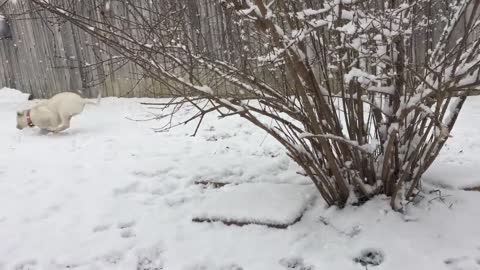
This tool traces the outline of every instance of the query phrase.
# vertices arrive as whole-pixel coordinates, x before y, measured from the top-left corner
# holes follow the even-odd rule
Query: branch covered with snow
[[[172,94],[185,97],[184,102],[191,102],[199,112],[195,116],[201,120],[206,113],[219,110],[223,117],[236,115],[241,116],[277,139],[311,179],[328,204],[344,206],[354,192],[357,198],[367,199],[379,192],[392,197],[391,205],[398,211],[418,187],[421,175],[428,169],[447,139],[465,99],[480,87],[480,38],[478,34],[480,2],[472,0],[450,1],[429,1],[289,0],[275,1],[253,0],[218,0],[211,3],[220,7],[208,9],[193,1],[183,5],[152,2],[152,8],[148,10],[131,0],[120,4],[129,16],[118,14],[116,3],[108,1],[100,7],[95,18],[83,12],[79,1],[50,2],[31,0],[35,5],[69,22],[144,70],[145,75],[171,90]],[[223,22],[212,16],[207,16],[198,10],[219,10]],[[208,100],[209,108],[199,105],[197,96]],[[236,91],[219,92],[220,84]],[[223,31],[218,37],[210,34],[213,28]],[[256,106],[249,104],[250,99],[258,101]]]

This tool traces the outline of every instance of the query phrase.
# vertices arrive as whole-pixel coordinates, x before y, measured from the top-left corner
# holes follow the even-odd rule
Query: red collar
[[[31,118],[30,114],[30,110],[29,110],[26,112],[27,124],[29,127],[33,127],[35,126],[32,121]]]

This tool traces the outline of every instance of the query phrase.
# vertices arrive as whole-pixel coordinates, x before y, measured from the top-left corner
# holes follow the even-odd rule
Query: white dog
[[[86,104],[99,104],[101,97],[101,91],[98,95],[97,102],[93,102],[85,99],[73,92],[64,92],[55,95],[49,99],[35,106],[30,109],[17,112],[17,129],[22,129],[28,127],[38,127],[45,132],[52,132],[57,133],[65,130],[70,127],[70,122],[72,117],[81,113],[83,110]]]

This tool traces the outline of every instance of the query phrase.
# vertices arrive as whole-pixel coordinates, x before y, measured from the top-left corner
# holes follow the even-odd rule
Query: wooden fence
[[[169,91],[157,83],[153,83],[150,79],[143,79],[142,71],[132,63],[116,63],[108,62],[88,67],[90,63],[95,63],[114,57],[114,53],[105,47],[91,46],[98,42],[87,34],[77,29],[67,22],[59,24],[51,23],[47,13],[35,11],[32,3],[27,0],[17,0],[15,5],[11,0],[0,9],[0,14],[8,14],[13,36],[13,39],[0,40],[0,87],[5,86],[18,89],[24,92],[33,94],[35,98],[47,98],[57,93],[66,91],[83,89],[86,96],[94,97],[100,89],[105,96],[119,96],[136,97],[143,96],[156,97],[168,95]],[[223,52],[235,52],[232,47],[237,45],[231,33],[238,30],[229,21],[221,10],[216,0],[160,0],[164,1],[179,1],[188,6],[187,18],[192,26],[198,28],[191,31],[200,31],[205,38],[200,45],[215,54]],[[81,0],[87,14],[93,18],[98,18],[100,14],[95,14],[94,7],[105,4],[105,0]],[[234,58],[239,56],[226,53],[218,58]],[[440,33],[434,33],[432,39],[437,39]],[[418,49],[421,53],[423,45],[421,41]],[[223,91],[229,91],[230,87],[225,85]],[[456,35],[461,36],[463,31],[457,31]]]
[[[13,38],[0,40],[0,88],[4,86],[21,90],[26,93],[31,93],[37,98],[47,98],[59,92],[82,89],[86,95],[91,97],[96,96],[97,91],[101,90],[105,96],[119,96],[136,97],[143,96],[156,97],[169,95],[169,90],[143,76],[142,71],[135,64],[124,62],[116,63],[109,61],[87,67],[92,63],[98,63],[103,60],[115,58],[114,52],[103,46],[91,46],[99,43],[90,36],[80,31],[67,22],[60,24],[49,23],[50,16],[43,12],[34,12],[33,4],[29,1],[20,1],[14,4],[10,2],[2,7],[0,14],[8,14]],[[198,14],[192,17],[203,31],[209,35],[206,46],[212,50],[219,49],[221,36],[225,31],[223,22],[216,19],[217,25],[213,25],[202,22],[202,18],[207,18],[218,12],[219,7],[210,0],[185,0],[190,6],[190,10]],[[105,4],[103,0],[82,0],[86,12],[93,11],[98,5]],[[98,19],[99,15],[92,12],[88,15]]]

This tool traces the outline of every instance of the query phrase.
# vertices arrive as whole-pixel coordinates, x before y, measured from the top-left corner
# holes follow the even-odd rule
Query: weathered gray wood
[[[31,1],[19,1],[15,4],[8,3],[0,9],[0,14],[16,14],[9,19],[14,40],[0,40],[0,87],[5,86],[15,88],[27,93],[31,93],[38,98],[47,98],[59,92],[83,89],[84,95],[94,97],[98,91],[102,91],[104,96],[117,96],[136,97],[145,96],[156,97],[169,95],[168,87],[158,82],[154,82],[150,79],[143,79],[143,71],[132,63],[127,63],[122,66],[112,63],[94,64],[116,56],[115,52],[98,43],[94,38],[67,23],[57,24],[48,22],[49,15],[43,12],[25,13],[33,8]],[[240,31],[239,26],[232,24],[229,12],[225,13],[215,0],[160,0],[154,4],[148,0],[135,0],[148,10],[153,10],[155,5],[170,7],[185,4],[189,10],[185,14],[187,23],[186,27],[192,36],[192,47],[201,50],[206,49],[210,56],[223,60],[236,61],[243,66],[248,64],[245,56],[240,54],[240,48],[247,45],[234,33]],[[434,28],[426,41],[424,33],[413,33],[419,38],[414,40],[417,44],[412,56],[421,66],[426,46],[429,46],[440,37],[441,25]],[[103,20],[98,10],[94,8],[104,4],[105,0],[82,0],[82,12],[96,20]],[[285,89],[288,82],[276,79],[274,74],[259,70],[258,74],[273,86]],[[111,11],[134,20],[135,16],[127,13],[120,1],[111,1]],[[225,94],[237,93],[236,87],[222,83],[214,89]],[[462,26],[458,26],[455,36],[463,35]],[[264,51],[261,45],[257,50]]]
[[[48,15],[44,13],[24,13],[32,8],[30,1],[17,1],[17,4],[8,3],[0,9],[0,14],[16,14],[10,18],[10,23],[13,35],[13,40],[0,40],[0,87],[4,86],[18,89],[27,93],[31,93],[37,98],[47,98],[59,92],[81,90],[87,96],[96,96],[97,91],[101,90],[104,96],[158,96],[167,95],[168,91],[156,83],[156,87],[152,87],[152,81],[147,79],[137,82],[142,76],[142,71],[133,64],[128,63],[120,68],[114,64],[108,63],[89,66],[116,55],[115,52],[99,44],[90,36],[73,27],[70,23],[56,24],[51,24],[47,22]],[[98,19],[100,15],[92,12],[94,6],[100,5],[104,1],[92,0],[84,0],[85,12],[93,18]],[[121,6],[112,4],[113,12],[124,12]],[[146,6],[150,3],[146,1]]]

